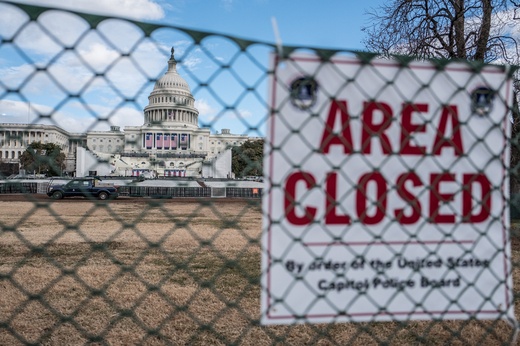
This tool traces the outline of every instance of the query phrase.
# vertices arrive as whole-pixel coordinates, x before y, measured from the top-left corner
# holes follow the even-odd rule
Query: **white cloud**
[[[142,39],[143,33],[138,27],[128,21],[120,20],[107,20],[102,22],[95,31],[90,31],[87,23],[78,16],[68,13],[53,11],[46,12],[39,17],[37,22],[25,23],[26,18],[22,16],[13,16],[14,11],[4,7],[0,3],[0,36],[10,37],[10,33],[17,28],[20,28],[13,40],[16,47],[21,49],[28,59],[43,66],[49,63],[52,58],[62,53],[68,47],[73,47],[76,52],[89,50],[93,51],[90,57],[93,61],[94,55],[98,55],[97,60],[104,59],[107,54],[114,54],[115,52],[128,53],[130,49],[137,41]],[[104,48],[105,52],[95,48]]]
[[[156,1],[152,0],[76,0],[72,1],[52,0],[27,0],[25,1],[17,1],[22,3],[44,6],[67,9],[76,11],[131,18],[141,20],[156,20],[164,18],[165,14],[164,10]]]
[[[202,62],[202,61],[200,58],[192,56],[190,56],[182,61],[182,65],[188,69],[192,71],[196,69]]]
[[[171,46],[160,41],[143,38],[141,31],[130,22],[121,20],[105,21],[93,31],[79,16],[52,10],[38,19],[38,24],[32,23],[24,29],[22,35],[18,34],[14,44],[30,59],[23,59],[19,56],[5,58],[7,68],[0,69],[3,84],[10,90],[17,90],[29,76],[30,80],[22,89],[23,97],[44,114],[52,114],[52,122],[71,132],[83,132],[87,129],[107,130],[109,125],[128,126],[141,126],[143,122],[142,108],[146,103],[146,98],[154,85],[148,80],[160,77],[166,68]],[[67,3],[56,0],[30,0],[33,4],[79,10],[130,17],[132,10],[140,14],[134,18],[141,19],[158,18],[165,15],[158,4],[159,0],[76,0]],[[173,42],[176,57],[180,62],[178,71],[186,77],[185,70],[194,71],[205,62],[200,48],[193,48],[193,42],[184,38]],[[4,100],[0,104],[0,114],[6,114],[0,121],[27,123],[27,103],[15,100],[15,105],[8,106],[10,101]],[[205,98],[196,100],[195,105],[203,122],[213,122],[219,111]],[[245,110],[237,110],[242,118],[250,117],[252,113]],[[237,118],[237,113],[227,112],[219,118]],[[98,119],[111,115],[110,120],[96,123]],[[24,22],[26,18],[18,18],[14,27]],[[35,72],[35,66],[41,67],[44,71]],[[0,21],[0,36],[4,32]],[[85,105],[95,114],[89,114]],[[66,46],[73,49],[64,51]],[[4,17],[0,10],[0,20]]]
[[[206,123],[214,123],[217,119],[217,113],[218,115],[218,120],[221,121],[226,120],[226,121],[238,119],[245,119],[252,118],[253,114],[250,110],[244,109],[228,110],[222,113],[215,109],[206,99],[202,98],[195,101],[195,106],[199,112],[199,116],[200,120]]]
[[[233,4],[234,0],[221,0],[222,5],[225,10],[230,11],[233,9]]]
[[[68,98],[67,104],[76,102],[69,96],[76,95],[80,98],[100,116],[108,114],[121,104],[124,98],[139,100],[142,94],[148,95],[149,89],[143,89],[149,78],[154,78],[166,65],[166,60],[162,54],[151,52],[150,43],[145,45],[130,60],[127,56],[121,58],[119,53],[97,41],[89,45],[84,44],[75,51],[67,52],[49,65],[46,71],[37,72],[32,64],[26,64],[14,65],[8,68],[0,69],[3,84],[9,89],[14,90],[21,88],[21,93],[30,103],[45,105],[48,109],[43,113],[51,113],[53,106]],[[9,101],[4,101],[0,106],[0,114],[26,114],[26,103],[22,102],[16,107]],[[141,124],[130,121],[125,123],[129,118],[116,118],[119,126],[132,125],[142,125],[142,115],[137,115]],[[27,122],[27,117],[4,117],[2,122]],[[78,126],[69,119],[64,118],[64,123],[83,131],[85,127],[81,118]],[[75,114],[73,107],[69,107],[68,117],[82,117],[82,108]],[[95,77],[94,72],[107,72],[102,76]],[[136,68],[136,64],[141,65],[141,70]],[[144,75],[144,71],[149,72],[150,76]],[[133,114],[132,119],[137,118]]]
[[[195,106],[198,110],[199,112],[199,116],[205,120],[206,121],[212,121],[214,118],[217,112],[205,99],[201,98],[202,99],[197,99],[195,102]]]
[[[122,107],[117,110],[110,118],[110,123],[113,125],[121,126],[122,128],[126,126],[142,126],[144,121],[144,116],[142,112],[134,108],[130,107]]]
[[[511,9],[506,11],[500,11],[493,13],[491,20],[490,36],[491,38],[508,37],[502,40],[504,46],[499,46],[496,41],[494,42],[495,50],[498,55],[494,57],[497,60],[493,60],[492,63],[499,64],[518,64],[520,58],[518,49],[516,45],[520,42],[520,20],[515,19],[515,9]],[[482,24],[482,18],[475,16],[465,19],[465,32],[478,32]],[[474,37],[470,39],[476,39]]]
[[[516,18],[516,9],[495,15],[500,18],[506,25],[504,29],[505,35],[509,35],[516,43],[508,42],[511,44],[507,47],[507,51],[506,53],[511,60],[507,62],[517,64],[520,62],[519,49],[516,45],[520,42],[520,19]]]
[[[2,118],[1,122],[6,122],[8,118],[8,122],[19,122],[22,120],[27,123],[29,111],[28,104],[23,102],[10,100],[0,100],[0,114]]]
[[[80,116],[70,114],[82,107],[79,103],[72,104],[66,109],[56,111],[46,105],[31,103],[30,106],[27,102],[8,100],[0,100],[0,123],[15,123],[52,124],[58,126],[71,133],[83,133],[87,130],[105,131],[109,130],[111,124],[123,128],[126,126],[141,126],[143,123],[143,113],[133,107],[128,106],[120,107],[115,111],[111,108],[98,105],[92,106],[92,110],[97,114],[108,114],[113,111],[107,121],[100,121],[93,115],[85,115]],[[51,118],[40,118],[40,114],[51,114]]]
[[[131,54],[132,58],[138,63],[142,70],[146,72],[149,78],[156,78],[160,77],[167,67],[167,62],[169,58],[171,46],[162,45],[159,43],[147,41],[142,41],[139,45]]]
[[[198,57],[202,51],[200,48],[196,47],[190,50],[187,56],[185,56],[187,48],[193,48],[192,45],[194,44],[193,41],[185,40],[178,40],[173,43],[175,50],[175,57],[179,62],[179,57],[182,57],[182,67],[192,71],[196,70],[202,62],[202,58]],[[163,49],[169,51],[171,47],[162,46]]]
[[[79,53],[82,58],[93,68],[97,71],[105,71],[107,67],[117,59],[120,55],[119,53],[103,44],[98,42],[96,42],[88,47],[82,48],[79,49]]]
[[[1,83],[11,89],[16,89],[36,70],[33,66],[29,64],[22,64],[24,65],[14,66],[7,68],[0,69],[0,75],[2,75],[2,79]]]
[[[251,111],[244,109],[239,109],[238,112],[241,118],[249,118],[253,116],[251,115],[253,115]]]
[[[38,120],[40,114],[49,114],[53,111],[52,107],[46,106],[46,105],[30,103],[21,101],[11,100],[7,100],[3,99],[5,100],[0,100],[0,116],[1,114],[0,122],[7,123],[40,123],[39,118]]]

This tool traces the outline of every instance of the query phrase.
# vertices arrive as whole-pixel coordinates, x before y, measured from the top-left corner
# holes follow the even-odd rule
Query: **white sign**
[[[271,82],[272,114],[269,120],[265,151],[264,172],[267,184],[263,202],[264,218],[262,273],[262,324],[318,322],[406,320],[419,319],[514,318],[509,237],[508,177],[509,156],[508,135],[510,130],[508,107],[512,102],[512,83],[503,67],[487,66],[477,74],[465,63],[453,63],[439,68],[430,62],[414,62],[405,67],[394,61],[379,60],[368,63],[352,58],[340,58],[324,64],[316,56],[296,55],[280,64],[273,59],[276,70]]]

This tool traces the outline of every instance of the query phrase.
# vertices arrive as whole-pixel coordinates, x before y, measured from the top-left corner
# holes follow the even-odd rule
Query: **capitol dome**
[[[161,89],[183,89],[183,90],[191,93],[189,86],[185,80],[178,74],[174,67],[173,71],[168,70],[168,72],[155,83],[154,90]]]
[[[168,62],[168,68],[165,74],[160,78],[156,82],[153,89],[148,98],[150,103],[144,108],[145,120],[145,125],[155,125],[173,127],[178,126],[198,128],[198,111],[194,106],[195,101],[191,93],[190,87],[184,78],[179,75],[176,68],[177,62],[174,57],[174,47],[171,50],[171,56]]]
[[[174,56],[172,47],[172,54],[170,59],[168,62],[168,69],[165,74],[155,83],[154,90],[161,89],[180,89],[191,94],[191,92],[188,84],[178,73],[176,67],[177,63]]]

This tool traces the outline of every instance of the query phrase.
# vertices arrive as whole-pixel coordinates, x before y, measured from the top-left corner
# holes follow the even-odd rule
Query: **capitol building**
[[[195,107],[195,100],[185,79],[181,77],[177,71],[173,47],[167,71],[156,83],[148,98],[148,104],[144,109],[144,124],[140,126],[125,126],[122,131],[119,126],[112,126],[110,131],[90,131],[86,133],[70,133],[55,125],[23,124],[0,124],[0,161],[5,162],[16,163],[29,144],[33,142],[52,143],[59,145],[67,156],[65,173],[73,176],[100,175],[131,176],[148,175],[152,177],[173,176],[231,178],[231,147],[239,146],[248,140],[255,140],[260,138],[231,134],[229,129],[224,129],[219,133],[211,134],[209,129],[198,127],[198,111]]]

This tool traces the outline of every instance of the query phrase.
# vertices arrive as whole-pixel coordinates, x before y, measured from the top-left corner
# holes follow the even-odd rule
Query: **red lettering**
[[[405,155],[423,155],[427,152],[425,146],[416,146],[412,145],[410,140],[414,132],[425,132],[426,128],[425,124],[416,124],[412,123],[412,113],[417,112],[423,113],[428,111],[428,104],[403,104],[402,116],[401,123],[401,136],[400,141],[401,145],[400,154]]]
[[[361,129],[360,148],[354,146],[347,101],[332,99],[320,143],[320,151],[325,154],[330,153],[331,147],[338,145],[342,147],[344,154],[351,154],[356,150],[363,154],[372,154],[373,139],[378,140],[383,154],[392,154],[397,152],[402,155],[424,155],[430,153],[434,155],[442,155],[444,149],[453,148],[454,155],[459,156],[463,155],[464,151],[461,128],[458,113],[458,107],[454,105],[444,105],[441,110],[438,125],[430,122],[419,123],[413,122],[414,114],[428,113],[430,106],[424,103],[404,103],[401,110],[400,119],[394,119],[393,111],[389,104],[383,102],[371,101],[364,102],[361,118]],[[428,146],[413,140],[416,133],[426,133],[428,126],[433,126],[436,132],[434,140]],[[394,122],[400,126],[400,148],[394,153],[388,132]],[[425,118],[431,118],[432,114],[425,114]]]
[[[460,130],[460,126],[458,118],[458,110],[457,106],[453,105],[448,105],[443,107],[440,122],[437,129],[437,133],[432,152],[435,155],[441,155],[441,150],[446,147],[453,147],[456,156],[462,155],[464,151],[463,148],[462,139]],[[448,121],[451,121],[452,132],[451,137],[448,137],[446,133]]]
[[[343,146],[343,151],[345,154],[349,154],[353,151],[352,136],[350,131],[349,120],[350,118],[347,112],[347,102],[343,100],[341,101],[333,100],[331,104],[320,145],[321,152],[326,154],[329,153],[330,146],[335,145],[339,145]],[[341,135],[335,134],[334,129],[338,115],[340,116],[341,126]]]
[[[464,174],[463,179],[463,189],[462,193],[463,199],[463,222],[472,223],[483,222],[489,217],[491,208],[491,184],[485,175],[481,173],[476,174]],[[472,202],[473,198],[473,187],[474,183],[478,183],[481,188],[481,195],[475,198],[480,203],[480,212],[477,214],[472,214],[473,204]]]
[[[413,172],[409,172],[403,174],[398,177],[397,182],[397,193],[407,204],[411,206],[412,211],[410,215],[405,215],[405,209],[397,209],[393,212],[398,222],[402,224],[412,224],[416,222],[420,219],[421,215],[421,205],[417,197],[412,194],[406,187],[406,182],[411,182],[414,188],[423,185],[419,177]]]
[[[383,176],[378,172],[366,173],[360,178],[356,194],[356,209],[358,218],[363,224],[370,225],[376,224],[382,221],[386,213],[387,201],[387,185]],[[368,196],[367,195],[367,185],[372,181],[376,183],[376,194],[375,203],[377,207],[374,215],[370,216],[366,214]]]
[[[451,182],[455,181],[454,175],[449,173],[443,173],[439,174],[431,174],[430,187],[431,187],[430,194],[430,222],[435,223],[455,223],[455,214],[440,214],[441,201],[443,203],[449,202],[453,200],[454,194],[450,193],[440,193],[440,186],[442,182]]]
[[[377,137],[380,141],[382,149],[385,154],[390,154],[392,150],[388,136],[383,132],[389,128],[392,122],[393,113],[391,108],[388,104],[380,102],[365,102],[364,105],[362,125],[363,125],[362,136],[362,142],[361,152],[365,154],[371,154],[371,145],[372,137]],[[383,116],[383,120],[378,124],[374,123],[374,113],[377,111],[381,112]]]
[[[354,198],[355,219],[362,225],[375,225],[385,221],[391,222],[390,217],[394,217],[396,222],[403,225],[415,224],[424,220],[423,204],[428,202],[424,198],[429,198],[428,222],[434,224],[477,223],[486,221],[491,216],[492,196],[492,184],[483,173],[467,173],[459,175],[447,172],[430,174],[429,183],[424,183],[416,172],[406,172],[398,176],[395,182],[387,182],[380,172],[370,172],[362,175],[357,182],[346,182],[348,188],[355,188],[355,197],[350,194],[339,195],[337,191],[344,191],[339,184],[343,182],[338,172],[333,171],[326,174],[324,185],[318,185],[316,178],[309,172],[295,172],[289,175],[285,182],[284,209],[287,222],[296,226],[306,226],[323,219],[326,225],[351,225],[354,217],[348,214],[346,198]],[[307,195],[311,189],[323,187],[325,200],[321,200],[318,207],[312,206],[312,202],[305,204],[301,202],[303,196]],[[388,208],[389,201],[398,203],[398,197],[405,203],[403,207]],[[430,187],[429,194],[413,193],[414,189],[424,191],[426,186]],[[455,201],[455,195],[460,203],[449,203]]]
[[[288,176],[285,185],[285,197],[284,201],[285,211],[285,215],[288,222],[295,225],[307,225],[313,222],[316,215],[317,209],[313,207],[304,207],[305,213],[300,216],[296,215],[295,207],[300,203],[296,201],[296,186],[298,182],[304,182],[307,189],[311,189],[316,185],[316,181],[312,174],[305,172],[295,172]]]
[[[337,173],[334,172],[327,175],[326,182],[326,206],[325,224],[350,224],[352,219],[347,215],[337,215]]]

